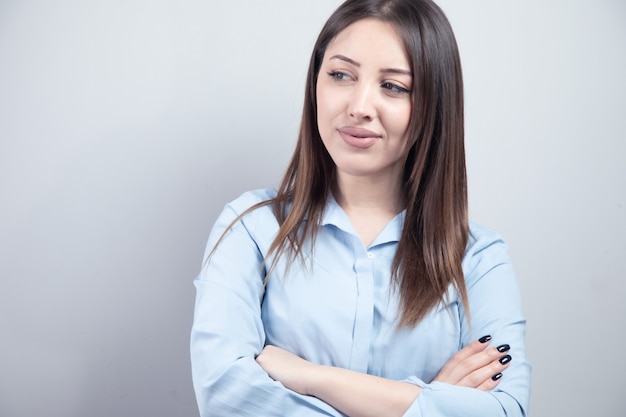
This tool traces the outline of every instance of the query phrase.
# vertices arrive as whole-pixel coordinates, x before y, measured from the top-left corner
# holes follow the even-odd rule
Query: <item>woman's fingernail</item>
[[[493,375],[491,379],[494,381],[496,381],[500,379],[503,375],[502,373],[498,373],[494,375]]]
[[[498,352],[502,353],[510,350],[510,345],[507,344],[503,344],[497,347]]]
[[[505,355],[505,356],[499,359],[499,362],[503,365],[504,365],[511,361],[512,359],[513,358],[509,355]]]
[[[491,340],[491,336],[489,335],[485,335],[487,336],[484,336],[477,340],[481,343],[485,343]]]

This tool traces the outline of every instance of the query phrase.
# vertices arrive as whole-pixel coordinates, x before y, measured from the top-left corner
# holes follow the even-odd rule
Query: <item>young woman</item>
[[[226,206],[212,230],[202,271],[196,280],[197,298],[191,345],[194,384],[201,416],[276,416],[524,416],[528,407],[530,368],[525,356],[525,328],[516,281],[502,239],[468,220],[463,134],[463,99],[461,69],[455,39],[443,12],[429,0],[348,0],[329,18],[314,47],[307,80],[302,124],[295,152],[279,189],[248,192]]]

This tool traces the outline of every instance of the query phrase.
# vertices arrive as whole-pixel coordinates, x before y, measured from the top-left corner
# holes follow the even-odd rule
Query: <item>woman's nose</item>
[[[373,88],[367,84],[356,85],[349,107],[349,112],[350,116],[358,121],[368,121],[373,120],[375,116],[374,94]]]

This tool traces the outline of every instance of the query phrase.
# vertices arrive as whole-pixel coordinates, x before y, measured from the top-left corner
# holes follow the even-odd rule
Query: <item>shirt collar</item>
[[[358,236],[354,228],[347,215],[337,202],[332,194],[330,194],[326,203],[321,221],[321,227],[333,226],[347,233]],[[370,247],[386,243],[394,242],[398,242],[401,236],[406,210],[403,210],[391,220],[373,241]]]

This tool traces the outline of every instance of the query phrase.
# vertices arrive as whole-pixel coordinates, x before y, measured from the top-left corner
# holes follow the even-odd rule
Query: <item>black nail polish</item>
[[[510,345],[507,344],[503,344],[497,347],[498,352],[502,353],[506,352],[510,350]]]
[[[498,373],[494,375],[493,375],[491,379],[494,381],[496,381],[500,379],[503,375],[502,373]]]
[[[503,365],[504,365],[511,361],[512,357],[509,355],[505,355],[505,356],[499,359],[499,362]]]
[[[487,336],[484,336],[477,340],[481,343],[485,343],[491,340],[493,338],[489,335],[485,335]]]

